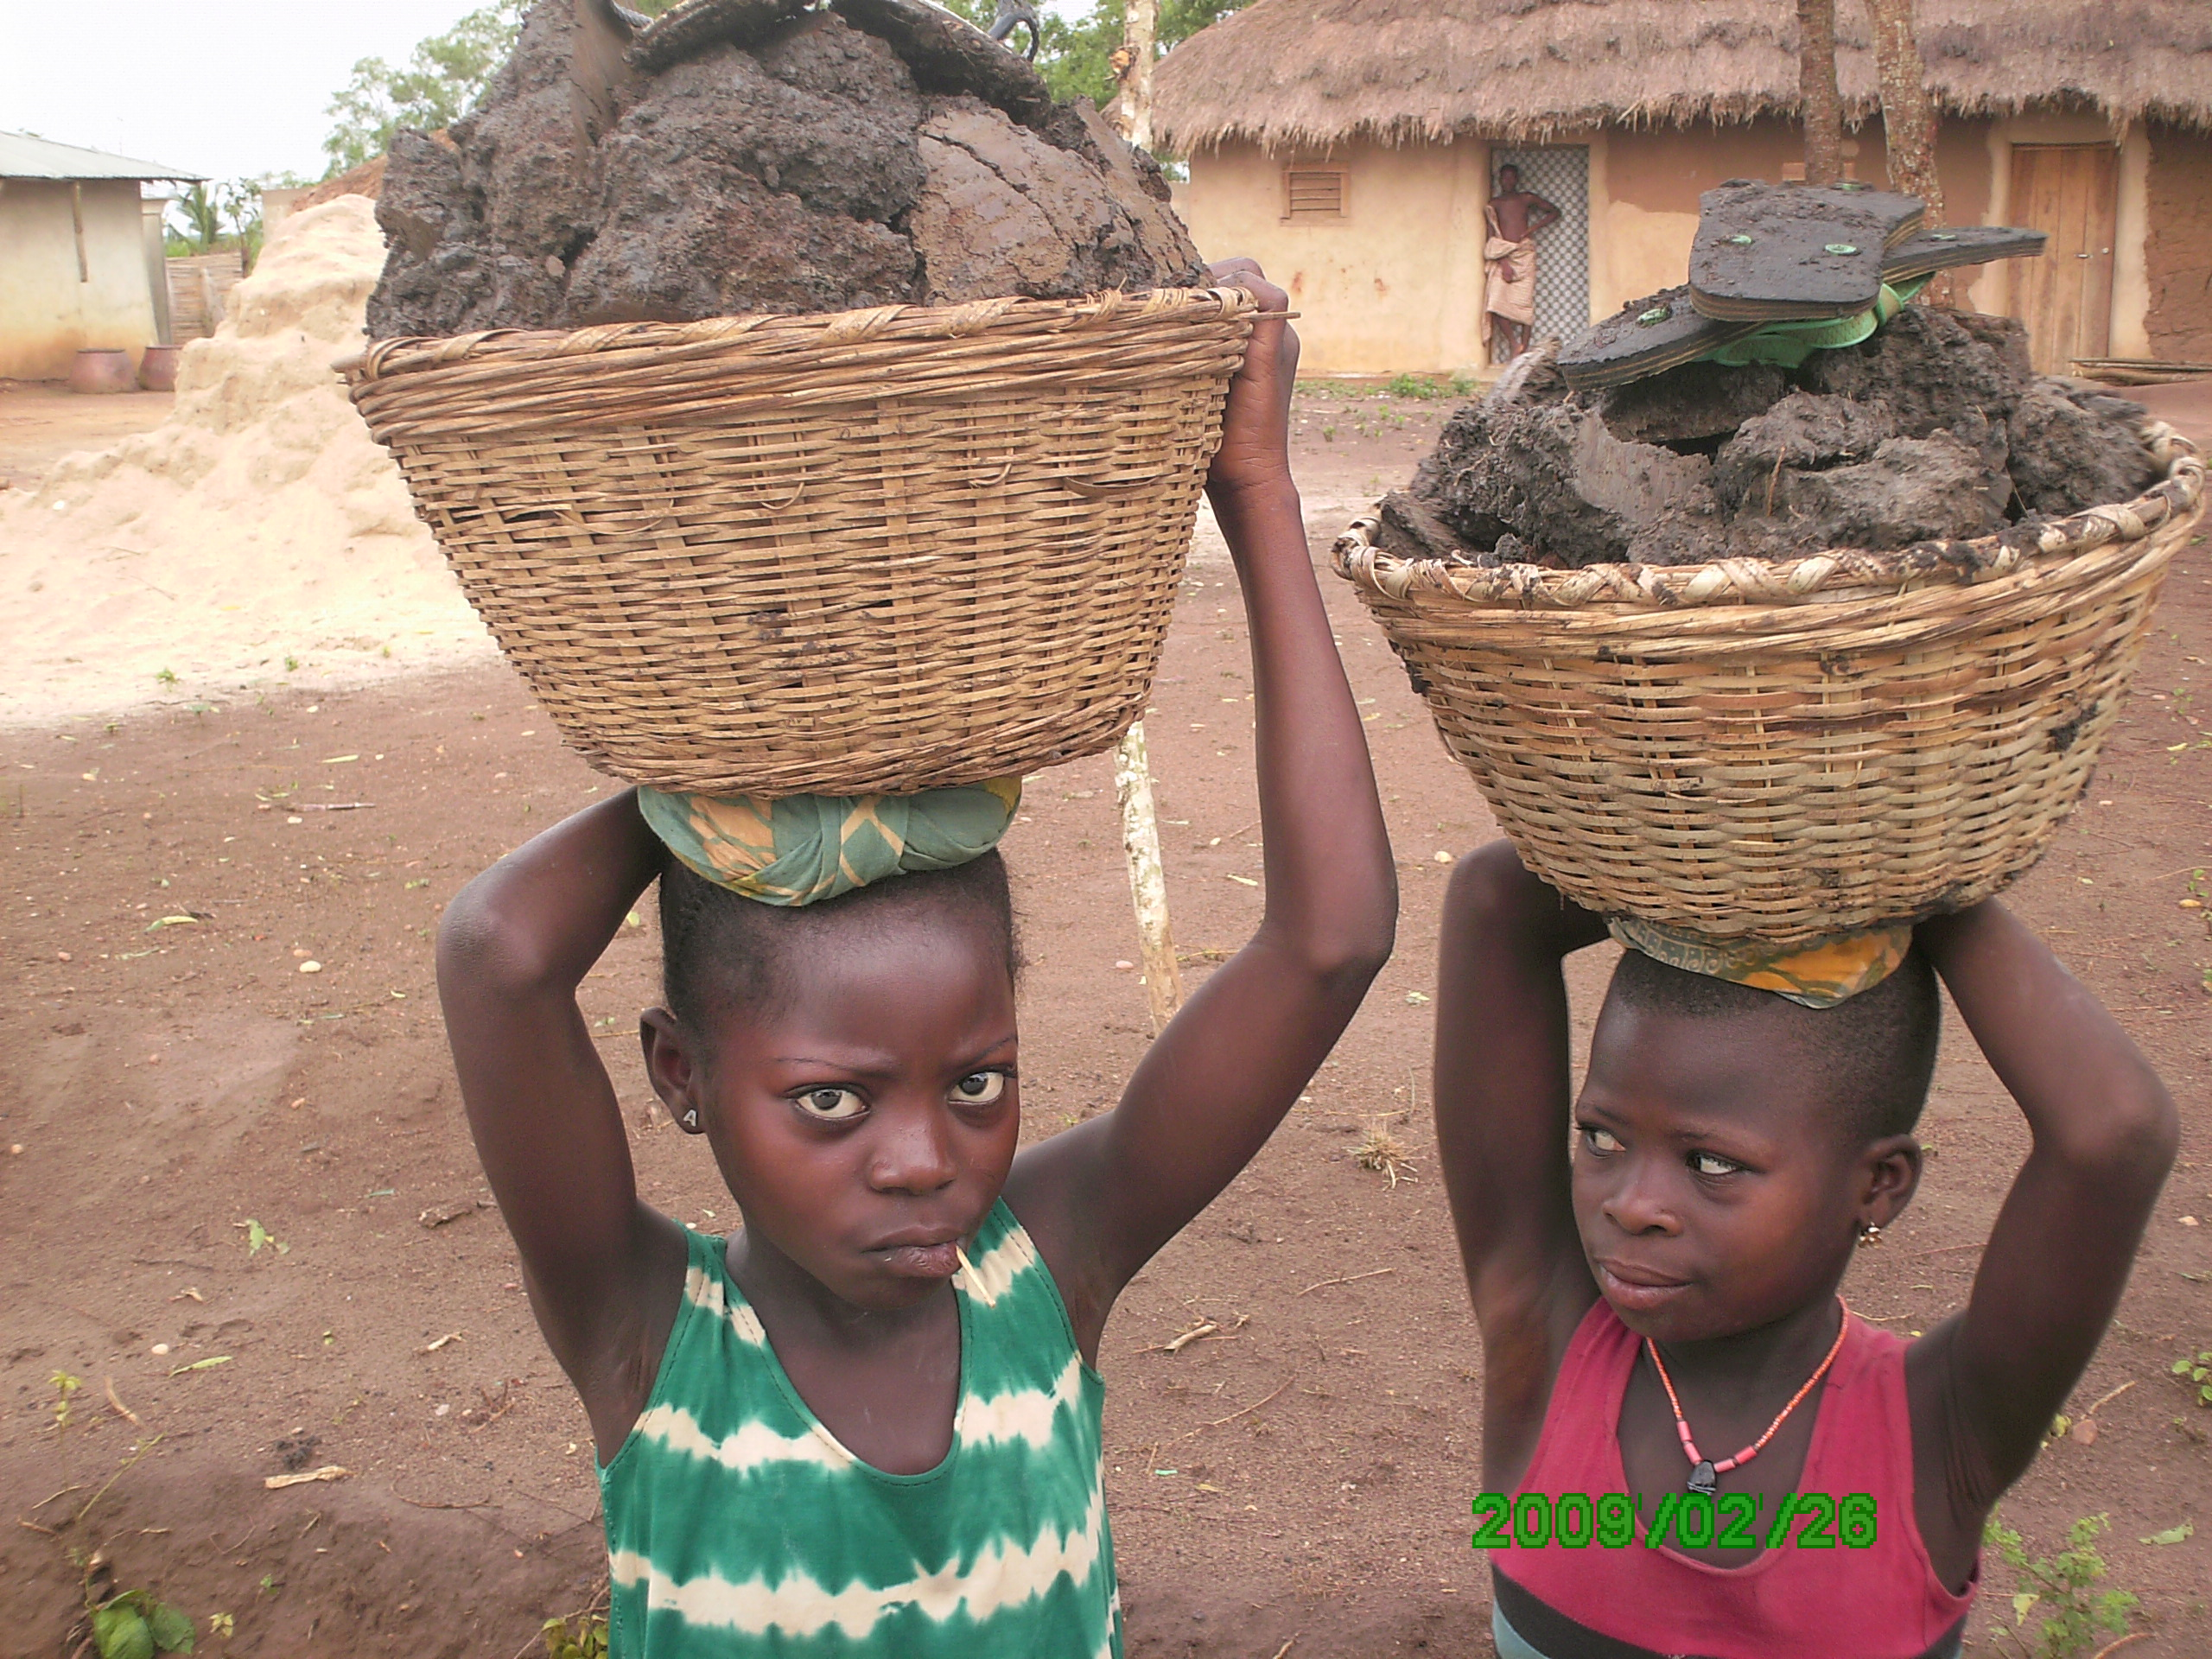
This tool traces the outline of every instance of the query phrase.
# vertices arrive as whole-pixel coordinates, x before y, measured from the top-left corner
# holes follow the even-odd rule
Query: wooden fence
[[[211,335],[226,311],[229,292],[244,276],[243,256],[238,250],[186,257],[169,257],[166,262],[170,302],[172,339],[176,344]]]

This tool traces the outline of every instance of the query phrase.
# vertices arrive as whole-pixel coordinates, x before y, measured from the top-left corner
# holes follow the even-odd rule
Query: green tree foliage
[[[339,92],[325,111],[336,121],[323,146],[331,161],[327,176],[334,176],[384,153],[396,130],[404,126],[431,131],[448,126],[475,102],[513,48],[527,0],[493,0],[463,16],[451,29],[418,42],[406,67],[395,67],[378,56],[359,60],[347,85]]]

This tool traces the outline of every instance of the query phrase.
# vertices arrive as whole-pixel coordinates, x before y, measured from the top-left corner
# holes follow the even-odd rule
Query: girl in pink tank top
[[[1462,860],[1447,899],[1440,956],[1435,1097],[1440,1156],[1484,1347],[1484,1477],[1473,1540],[1492,1568],[1493,1632],[1503,1659],[1932,1659],[1957,1653],[1976,1582],[1981,1527],[2000,1493],[2023,1473],[2108,1324],[2178,1136],[2172,1101],[2113,1020],[1999,903],[1922,924],[1904,963],[1880,984],[1825,1009],[1624,954],[1599,1016],[1582,1093],[1572,1099],[1563,957],[1606,937],[1605,923],[1537,882],[1502,841]],[[1923,1154],[1912,1134],[1932,1076],[1940,1020],[1937,975],[2031,1127],[2034,1145],[1998,1218],[1967,1306],[1910,1344],[1850,1315],[1837,1293],[1857,1243],[1874,1242],[1911,1199]]]

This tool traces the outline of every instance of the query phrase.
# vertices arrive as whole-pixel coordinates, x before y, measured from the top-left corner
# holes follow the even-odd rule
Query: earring
[[[697,1113],[695,1108],[687,1110],[684,1116],[684,1124],[689,1128],[696,1128],[697,1125]]]
[[[1857,1246],[1862,1249],[1879,1246],[1883,1241],[1883,1230],[1879,1224],[1869,1223],[1861,1224],[1857,1240]]]

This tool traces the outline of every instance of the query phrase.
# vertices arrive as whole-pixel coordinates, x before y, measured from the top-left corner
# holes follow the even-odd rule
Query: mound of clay
[[[1198,281],[1202,269],[1155,162],[1123,143],[1086,104],[1056,105],[1027,62],[916,0],[836,0],[835,9],[807,10],[803,0],[687,8],[686,29],[647,36],[607,71],[603,99],[578,90],[578,61],[606,48],[595,0],[539,0],[481,107],[451,128],[452,149],[407,132],[392,143],[378,213],[391,252],[368,312],[375,338],[772,312],[817,313],[888,303],[948,303],[1011,295],[1052,298]]]
[[[1386,498],[1381,511],[1383,545],[1403,555],[1572,567],[1599,563],[1691,563],[1726,556],[1788,557],[1840,546],[1893,550],[1923,541],[1980,537],[2032,514],[2055,518],[2133,496],[2156,480],[2157,465],[2138,435],[2140,407],[2084,384],[2033,375],[2018,321],[1910,306],[1863,345],[1811,354],[1798,370],[1695,362],[1603,391],[1575,392],[1541,358],[1527,359],[1484,401],[1457,411],[1405,493]]]
[[[388,453],[372,441],[330,366],[361,345],[365,302],[385,257],[370,201],[354,195],[292,214],[273,230],[252,274],[238,285],[216,334],[184,348],[175,404],[164,423],[105,451],[64,457],[36,491],[0,493],[0,648],[13,671],[0,690],[0,719],[33,719],[128,706],[159,696],[206,698],[253,681],[308,676],[353,680],[490,652],[490,639],[462,598]]]

